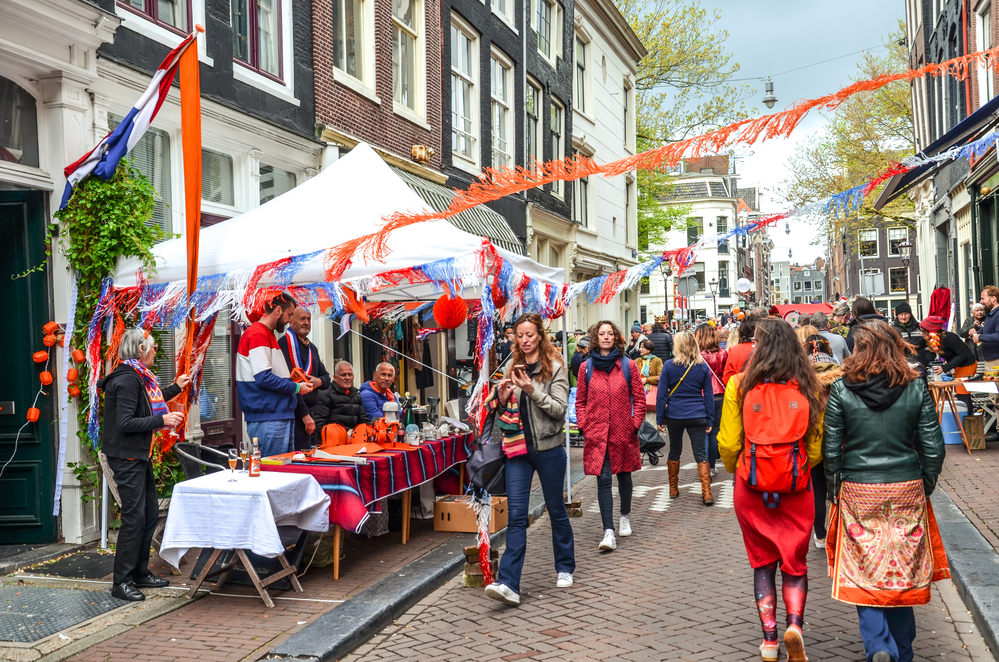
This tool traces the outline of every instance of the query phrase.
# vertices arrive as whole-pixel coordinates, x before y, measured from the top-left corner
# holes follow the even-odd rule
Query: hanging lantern
[[[37,363],[42,363],[47,360],[49,355],[47,351],[36,351],[32,356],[33,361]]]
[[[57,329],[59,329],[59,324],[54,321],[50,321],[43,326],[42,329],[45,334],[54,334]]]
[[[26,419],[30,422],[37,422],[39,418],[40,413],[39,409],[34,407],[30,407],[27,411]]]
[[[53,334],[49,334],[44,336],[43,340],[43,344],[48,347],[52,347],[56,342],[56,338]]]
[[[72,349],[72,359],[78,364],[82,364],[85,360],[85,355],[83,351],[79,349]]]
[[[447,293],[438,298],[433,307],[433,315],[435,320],[440,327],[444,329],[455,329],[467,320],[467,306],[464,300],[459,297],[450,297]]]
[[[71,383],[76,382],[79,376],[79,371],[75,368],[70,368],[67,372],[67,381]]]
[[[78,397],[81,392],[78,386],[74,384],[70,384],[68,388],[68,392],[71,397]]]
[[[47,371],[42,371],[39,375],[40,382],[44,385],[48,386],[52,383],[53,379],[51,372]]]

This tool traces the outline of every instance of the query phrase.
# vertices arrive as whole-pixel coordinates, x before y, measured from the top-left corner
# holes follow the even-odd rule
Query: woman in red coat
[[[637,433],[645,414],[645,395],[638,366],[624,355],[625,341],[622,333],[612,321],[600,321],[590,334],[590,356],[580,369],[577,379],[576,409],[578,424],[584,435],[584,468],[586,475],[597,475],[598,501],[605,534],[599,546],[601,550],[608,551],[616,548],[612,512],[611,473],[617,476],[621,512],[619,536],[631,536],[630,514],[632,491],[632,472],[640,470],[642,464]],[[629,373],[630,381],[625,378],[625,367]]]

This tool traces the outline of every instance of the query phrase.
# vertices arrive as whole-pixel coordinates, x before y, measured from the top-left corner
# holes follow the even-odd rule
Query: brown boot
[[[702,491],[702,499],[705,506],[713,506],[713,498],[711,490],[711,486],[710,465],[707,461],[698,463],[697,469]]]
[[[677,498],[679,495],[678,484],[678,480],[680,465],[680,461],[667,461],[668,474],[669,480],[669,494],[670,498]]]

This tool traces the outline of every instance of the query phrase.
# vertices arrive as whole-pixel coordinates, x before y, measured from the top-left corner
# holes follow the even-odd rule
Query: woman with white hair
[[[130,329],[125,332],[118,350],[120,364],[107,376],[98,382],[98,388],[104,391],[104,414],[101,449],[106,456],[121,498],[121,522],[115,555],[112,596],[127,601],[145,600],[139,588],[159,588],[169,585],[169,581],[155,577],[149,570],[150,547],[158,516],[157,490],[152,466],[153,434],[158,429],[177,426],[183,422],[183,413],[169,411],[165,402],[176,397],[191,381],[188,375],[179,375],[175,383],[161,390],[157,379],[150,369],[154,362],[157,349],[156,340],[142,329]]]
[[[972,329],[980,333],[983,326],[986,312],[984,306],[977,302],[971,305],[971,315],[965,319],[960,330],[959,335],[965,342],[975,355],[978,361],[982,361],[981,348],[970,336],[970,332]]]

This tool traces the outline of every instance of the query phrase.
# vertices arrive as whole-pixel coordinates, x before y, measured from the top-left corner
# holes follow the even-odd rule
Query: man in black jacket
[[[314,390],[304,395],[298,395],[295,415],[294,450],[310,449],[314,443],[316,427],[313,412],[322,391],[330,387],[330,376],[319,356],[318,348],[308,340],[308,336],[311,330],[311,312],[303,307],[297,307],[289,323],[290,331],[279,339],[278,343],[290,370],[299,367],[309,378]]]
[[[657,316],[648,339],[654,343],[655,347],[653,354],[665,362],[673,357],[673,339],[670,333],[666,329],[664,325],[669,320],[664,316]]]
[[[148,569],[151,543],[158,519],[157,492],[151,457],[153,432],[160,428],[177,426],[184,420],[181,412],[154,413],[148,387],[139,371],[144,366],[147,379],[154,381],[148,369],[154,363],[157,347],[154,339],[139,328],[125,331],[119,347],[119,357],[123,362],[109,375],[98,382],[98,388],[104,392],[104,409],[101,450],[105,455],[120,497],[121,523],[115,552],[112,596],[129,601],[145,600],[139,588],[160,588],[169,585],[168,581],[154,576]],[[157,410],[166,411],[165,403],[178,395],[190,382],[188,375],[180,375],[175,383],[161,390],[162,398],[156,398]],[[161,395],[157,385],[153,395]]]
[[[341,361],[334,367],[333,384],[329,389],[321,392],[319,399],[314,409],[316,428],[320,435],[323,427],[329,424],[337,423],[350,430],[360,423],[370,423],[369,418],[363,405],[359,391],[353,386],[354,376],[352,365],[346,361]]]

